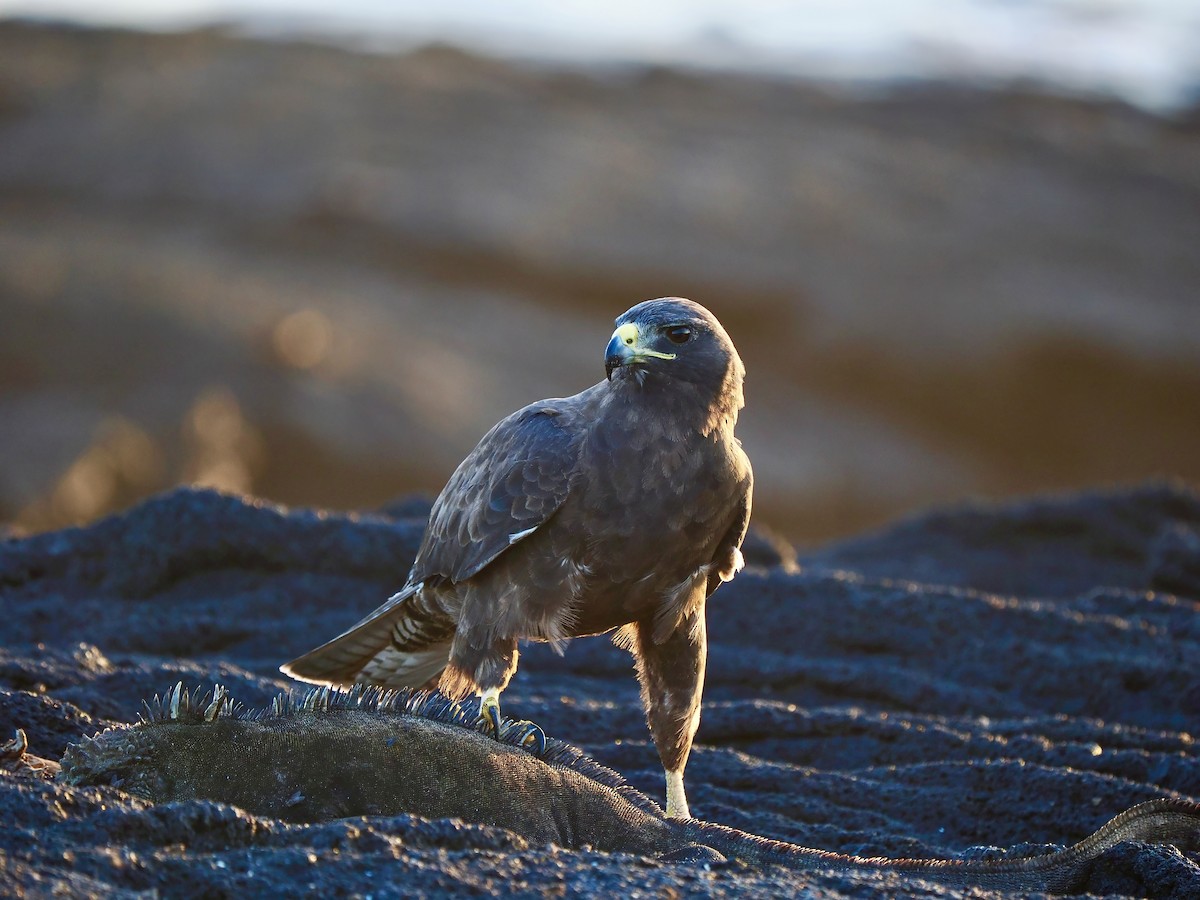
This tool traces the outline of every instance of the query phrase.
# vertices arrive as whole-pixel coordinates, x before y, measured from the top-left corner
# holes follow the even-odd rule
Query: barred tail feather
[[[449,642],[420,651],[401,651],[389,646],[377,653],[363,668],[357,677],[358,681],[390,688],[417,688],[428,686],[431,681],[439,677],[448,664],[450,646]]]
[[[411,609],[408,601],[417,593],[419,586],[409,585],[365,618],[342,634],[330,641],[280,667],[282,672],[298,680],[316,684],[339,686],[361,683],[373,684],[390,688],[423,686],[447,665],[449,650],[448,634],[445,640],[413,641],[414,646],[398,645],[398,639],[404,636],[418,637],[426,635],[437,638],[421,620],[420,611]],[[442,625],[443,629],[453,630],[451,625]]]

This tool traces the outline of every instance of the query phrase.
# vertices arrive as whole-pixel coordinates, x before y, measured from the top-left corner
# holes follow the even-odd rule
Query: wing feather
[[[409,580],[418,584],[437,575],[456,583],[470,578],[510,547],[528,537],[549,520],[567,498],[576,466],[581,435],[569,399],[539,402],[517,412],[495,425],[457,468],[436,501]]]
[[[733,521],[721,541],[714,555],[707,580],[707,595],[711,595],[723,582],[731,580],[744,565],[740,549],[746,535],[751,515],[753,492],[753,473],[748,460],[743,453],[742,458],[744,467],[743,490]]]

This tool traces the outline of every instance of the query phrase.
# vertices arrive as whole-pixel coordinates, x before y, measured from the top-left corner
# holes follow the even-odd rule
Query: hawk
[[[546,641],[558,647],[571,638],[617,631],[615,642],[633,652],[649,729],[666,773],[667,815],[689,817],[682,776],[699,720],[707,651],[705,599],[744,565],[740,549],[751,513],[753,470],[733,431],[743,402],[744,365],[724,328],[708,310],[691,300],[671,297],[640,302],[619,317],[605,351],[606,379],[572,397],[535,402],[495,424],[458,467],[434,503],[420,549],[403,589],[340,636],[280,668],[293,678],[319,684],[419,687],[437,677],[439,689],[454,699],[479,694],[482,714],[499,736],[499,697],[517,668],[519,640]]]

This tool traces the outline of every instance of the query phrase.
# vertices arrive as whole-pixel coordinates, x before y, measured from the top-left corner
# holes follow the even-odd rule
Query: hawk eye
[[[677,344],[682,344],[688,341],[692,334],[692,329],[684,325],[677,325],[666,328],[666,335],[671,342]]]

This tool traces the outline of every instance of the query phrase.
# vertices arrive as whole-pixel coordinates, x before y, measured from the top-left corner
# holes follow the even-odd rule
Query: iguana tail
[[[995,860],[866,858],[807,848],[759,837],[728,827],[696,820],[685,823],[691,840],[717,850],[730,857],[757,864],[777,864],[792,868],[843,870],[870,869],[900,872],[948,885],[971,885],[1017,892],[1072,893],[1085,886],[1090,868],[1098,856],[1121,842],[1132,841],[1173,844],[1186,852],[1200,849],[1200,804],[1185,799],[1161,798],[1137,804],[1116,816],[1082,841],[1057,852],[1028,857]]]

